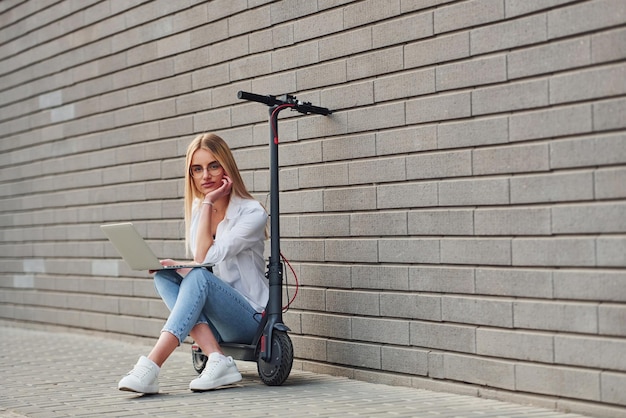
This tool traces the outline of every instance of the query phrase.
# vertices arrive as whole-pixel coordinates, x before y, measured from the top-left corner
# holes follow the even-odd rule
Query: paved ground
[[[117,390],[117,382],[134,364],[139,356],[147,353],[150,346],[142,341],[120,341],[104,337],[73,333],[12,328],[0,325],[0,416],[16,418],[25,417],[61,417],[76,416],[99,417],[126,417],[139,416],[162,417],[437,417],[527,417],[574,418],[582,415],[560,413],[543,409],[472,397],[360,382],[344,378],[294,371],[282,387],[271,387],[264,385],[257,375],[255,363],[237,362],[244,378],[242,382],[229,388],[196,394],[188,390],[188,383],[198,374],[192,369],[190,349],[186,346],[176,351],[165,365],[160,376],[161,390],[159,395],[143,396]]]

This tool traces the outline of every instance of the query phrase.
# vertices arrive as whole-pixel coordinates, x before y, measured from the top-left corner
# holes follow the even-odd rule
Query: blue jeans
[[[210,327],[219,342],[251,343],[257,331],[261,316],[240,293],[205,268],[194,268],[184,278],[174,270],[160,270],[154,276],[155,288],[169,309],[170,314],[162,331],[169,332],[178,338],[179,344],[188,336],[190,331],[196,324],[205,323]]]

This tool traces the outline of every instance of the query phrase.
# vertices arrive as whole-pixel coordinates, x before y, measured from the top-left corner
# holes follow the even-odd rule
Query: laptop
[[[138,232],[132,223],[128,222],[126,223],[108,224],[99,226],[103,232],[111,242],[121,256],[130,267],[134,270],[158,270],[187,268],[210,267],[214,264],[193,264],[166,266],[161,265],[157,257]]]

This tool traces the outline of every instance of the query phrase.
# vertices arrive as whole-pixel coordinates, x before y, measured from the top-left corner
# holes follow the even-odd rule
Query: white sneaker
[[[232,357],[227,357],[220,353],[215,352],[210,354],[205,368],[199,377],[190,382],[189,387],[192,391],[204,391],[216,388],[220,386],[228,385],[240,381],[242,377],[238,370]]]
[[[150,394],[158,393],[159,389],[158,376],[160,369],[156,364],[143,355],[140,358],[132,370],[124,377],[119,381],[118,386],[119,390]]]

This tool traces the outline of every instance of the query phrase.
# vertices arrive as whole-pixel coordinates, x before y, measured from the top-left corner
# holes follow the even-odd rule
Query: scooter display
[[[256,362],[259,376],[266,385],[273,386],[282,385],[289,375],[293,362],[293,346],[288,333],[289,329],[283,322],[283,283],[284,265],[281,259],[279,216],[280,218],[279,200],[278,115],[284,109],[290,109],[305,114],[331,115],[332,111],[326,108],[315,106],[308,102],[299,101],[296,97],[288,94],[280,96],[262,95],[240,91],[236,94],[239,99],[257,102],[269,106],[270,150],[270,255],[266,273],[269,283],[269,299],[265,310],[262,314],[258,330],[253,340],[248,343],[221,343],[220,345],[225,354],[237,360]],[[192,361],[195,370],[200,374],[205,368],[208,358],[197,345],[192,344]]]

